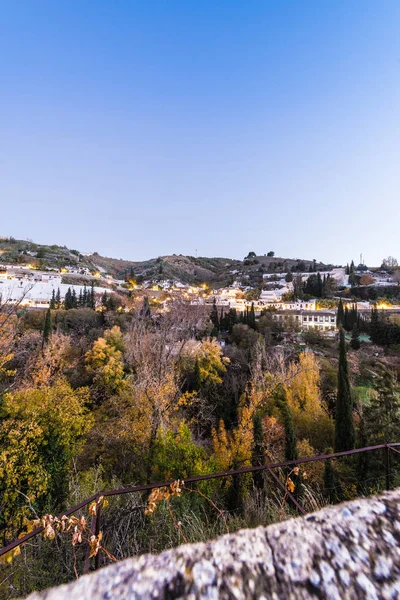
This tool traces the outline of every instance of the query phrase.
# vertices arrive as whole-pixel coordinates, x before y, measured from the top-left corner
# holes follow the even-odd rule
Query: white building
[[[285,321],[291,319],[295,322],[297,322],[301,329],[305,331],[310,330],[317,330],[327,334],[333,334],[337,331],[336,320],[336,312],[332,310],[306,311],[299,310],[301,311],[278,311],[272,314],[273,319],[283,324],[284,325]]]

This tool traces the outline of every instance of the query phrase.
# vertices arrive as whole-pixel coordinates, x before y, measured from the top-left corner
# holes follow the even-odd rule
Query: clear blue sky
[[[368,264],[378,264],[388,253],[400,257],[399,231],[400,185],[400,0],[106,0],[0,0],[0,233],[135,260],[173,253],[243,257],[250,249],[262,254],[272,249],[279,255],[345,262],[363,253]]]

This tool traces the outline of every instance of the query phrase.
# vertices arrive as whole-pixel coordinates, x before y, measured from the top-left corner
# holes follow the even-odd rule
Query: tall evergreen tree
[[[101,304],[104,309],[107,310],[108,304],[108,296],[107,291],[104,291],[102,295]]]
[[[289,271],[288,271],[285,277],[285,281],[288,283],[292,282],[293,280],[293,274]]]
[[[151,310],[150,306],[149,299],[146,295],[143,300],[143,304],[140,313],[143,318],[148,319],[151,317]]]
[[[354,323],[352,333],[351,342],[350,340],[350,345],[353,350],[359,350],[360,346],[360,340],[358,327],[356,323]]]
[[[316,296],[319,298],[321,298],[323,294],[323,283],[320,272],[317,273],[317,277]]]
[[[277,404],[282,417],[285,434],[285,460],[289,461],[298,459],[297,442],[291,411],[287,401],[285,392],[282,388],[278,394],[278,399]]]
[[[55,300],[57,309],[61,308],[61,295],[60,288],[58,288],[57,291]]]
[[[64,308],[67,310],[73,308],[72,292],[70,287],[68,289],[65,295],[64,302]]]
[[[344,330],[340,328],[339,352],[338,387],[336,404],[335,433],[335,452],[340,452],[353,449],[355,444],[355,435],[353,411],[353,404],[352,400],[348,368]]]
[[[339,327],[344,325],[344,311],[342,299],[340,297],[337,313],[337,317],[336,321],[337,327]]]
[[[233,327],[237,322],[237,314],[236,309],[232,308],[231,308],[228,313],[228,318],[227,316],[228,321],[227,326],[229,333],[232,333]]]
[[[95,295],[94,289],[94,285],[92,284],[90,292],[90,296],[88,300],[89,306],[89,308],[91,308],[94,310],[96,308]]]
[[[220,327],[218,311],[216,302],[216,298],[214,296],[212,309],[210,315],[210,319],[214,327],[214,332],[213,330],[214,335],[217,335]]]
[[[46,314],[44,322],[42,338],[42,350],[44,347],[48,342],[50,338],[52,331],[52,323],[51,312],[50,307],[46,312]]]
[[[82,306],[85,308],[89,307],[88,306],[88,293],[86,285],[85,284],[82,294]]]
[[[78,302],[77,296],[76,293],[75,288],[73,288],[71,294],[71,300],[72,308],[77,308]]]
[[[343,327],[347,332],[349,329],[349,312],[347,304],[344,309],[344,316],[343,323]]]
[[[256,329],[256,320],[255,315],[254,302],[252,302],[250,311],[248,317],[248,324],[251,328]]]
[[[52,295],[49,305],[49,308],[53,310],[56,308],[56,298],[55,291],[53,288]]]
[[[369,444],[388,443],[398,441],[400,426],[400,386],[397,380],[395,373],[382,365],[379,365],[380,376],[375,385],[376,395],[364,409],[363,420],[364,418],[365,434]]]

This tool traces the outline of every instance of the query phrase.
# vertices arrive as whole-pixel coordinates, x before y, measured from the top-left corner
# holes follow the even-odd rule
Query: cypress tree
[[[339,452],[353,449],[355,444],[355,434],[353,414],[353,407],[348,370],[344,330],[340,328],[339,353],[338,386],[336,405],[335,432],[335,452]]]
[[[237,322],[237,316],[236,309],[230,309],[226,317],[226,327],[229,333],[232,333],[233,327]]]
[[[102,293],[102,298],[101,303],[103,308],[106,309],[107,309],[108,295],[106,291],[104,291],[103,295]]]
[[[78,304],[78,307],[82,308],[84,305],[83,300],[83,296],[82,289],[80,289],[79,296],[77,304]]]
[[[76,293],[75,288],[73,288],[71,294],[71,308],[77,308],[78,302]]]
[[[281,389],[279,394],[278,403],[278,407],[281,413],[282,418],[285,432],[285,460],[289,461],[292,460],[296,460],[298,457],[297,446],[297,442],[290,408],[287,402],[285,392]]]
[[[321,298],[323,293],[323,282],[319,271],[317,274],[317,279],[316,296],[320,298]]]
[[[64,306],[66,310],[68,310],[72,308],[72,293],[70,288],[69,287],[65,295],[64,302]]]
[[[49,305],[49,308],[53,310],[56,308],[56,298],[55,291],[53,288],[52,295]]]
[[[84,289],[82,295],[82,305],[85,309],[88,305],[88,294],[87,289],[85,284]]]
[[[344,309],[343,327],[347,332],[349,329],[349,311],[347,305],[346,305]]]
[[[42,350],[44,347],[48,342],[50,338],[52,331],[52,325],[51,312],[50,308],[49,308],[46,313],[43,329],[42,342]]]
[[[340,327],[344,325],[344,311],[342,299],[340,297],[337,313],[337,317],[336,321],[337,327]]]
[[[352,349],[355,350],[359,350],[360,346],[360,341],[359,332],[358,328],[357,323],[354,323],[352,333],[352,335],[350,343]]]
[[[371,311],[371,315],[370,332],[371,341],[375,344],[377,344],[380,342],[379,337],[380,329],[379,314],[377,309],[373,308]]]
[[[93,309],[94,310],[96,305],[95,300],[94,286],[92,283],[90,294],[89,303],[89,307]]]
[[[56,304],[56,308],[59,309],[61,306],[61,297],[60,288],[58,288],[55,300]]]
[[[251,328],[256,329],[256,320],[255,315],[254,302],[252,302],[250,311],[249,316],[249,318],[248,323]]]
[[[218,333],[220,324],[219,321],[218,311],[216,303],[216,298],[214,297],[213,301],[213,305],[210,316],[210,319],[214,327],[214,334]]]
[[[140,312],[141,316],[146,319],[150,318],[151,314],[151,310],[149,302],[149,299],[146,295],[143,300],[143,304]]]
[[[400,389],[395,372],[383,366],[379,365],[380,375],[379,379],[375,383],[375,388],[378,396],[364,408],[364,421],[366,437],[369,443],[373,444],[384,443],[389,443],[397,441],[400,428]]]

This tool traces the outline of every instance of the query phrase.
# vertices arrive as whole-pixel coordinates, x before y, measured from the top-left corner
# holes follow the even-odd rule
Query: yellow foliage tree
[[[124,384],[123,342],[122,334],[119,327],[115,326],[110,330],[105,332],[105,335],[94,342],[92,349],[87,352],[86,357],[86,363],[88,371],[93,375],[93,379],[95,384],[109,395],[117,393],[123,388]]]
[[[86,408],[89,398],[88,389],[73,390],[65,379],[59,379],[50,386],[36,389],[28,388],[4,395],[2,405],[3,420],[0,425],[0,492],[8,512],[3,515],[5,527],[10,528],[14,525],[18,526],[22,517],[29,514],[26,498],[39,509],[37,502],[45,495],[50,495],[54,503],[63,498],[67,485],[67,469],[72,458],[80,449],[80,440],[92,425],[93,421]]]
[[[320,382],[320,373],[317,359],[312,352],[304,352],[300,354],[298,362],[291,361],[282,380],[282,384],[285,390],[287,401],[290,407],[297,437],[312,440],[313,446],[321,450],[327,445],[333,434],[333,423],[324,409],[321,401]]]
[[[29,387],[39,388],[48,386],[57,378],[68,369],[71,369],[76,363],[76,357],[73,356],[73,350],[70,338],[62,334],[53,334],[47,343],[43,348],[39,347],[29,356],[26,370],[27,376],[23,384]]]
[[[240,408],[238,427],[227,433],[223,420],[220,420],[217,429],[213,429],[212,434],[214,459],[218,470],[229,470],[251,465],[253,441],[253,418],[254,412],[251,406],[245,405]]]
[[[229,362],[228,358],[223,356],[222,350],[215,339],[199,342],[193,341],[185,346],[182,358],[182,363],[185,369],[189,370],[193,370],[197,361],[199,372],[199,378],[201,383],[222,384],[222,378],[226,371],[226,366]]]
[[[16,324],[16,319],[14,314],[0,314],[0,379],[14,375],[14,372],[8,368],[8,363],[13,359],[13,346]],[[0,310],[1,308],[1,297],[0,299]]]
[[[32,421],[25,422],[17,419],[8,418],[0,421],[0,503],[2,507],[0,518],[0,527],[4,532],[6,537],[13,537],[23,524],[24,520],[34,517],[29,508],[29,503],[34,504],[43,498],[48,491],[48,486],[50,476],[47,470],[44,457],[40,455],[39,448],[43,441],[44,433],[42,427]]]

